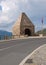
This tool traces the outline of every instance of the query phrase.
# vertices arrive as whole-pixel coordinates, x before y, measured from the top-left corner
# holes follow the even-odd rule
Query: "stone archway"
[[[31,36],[31,32],[30,29],[25,29],[25,35]]]

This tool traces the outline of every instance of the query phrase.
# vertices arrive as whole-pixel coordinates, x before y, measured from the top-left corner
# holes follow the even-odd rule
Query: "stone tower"
[[[22,13],[17,20],[13,26],[12,32],[13,30],[13,35],[26,35],[30,36],[34,35],[34,24],[32,22],[25,13]]]

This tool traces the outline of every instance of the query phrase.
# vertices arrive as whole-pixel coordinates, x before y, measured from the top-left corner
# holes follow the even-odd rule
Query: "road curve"
[[[0,65],[19,65],[19,64],[23,59],[37,48],[42,45],[45,44],[46,44],[46,38],[41,38],[43,39],[39,38],[35,39],[36,38],[32,39],[31,38],[27,39],[24,39],[22,40],[23,39],[19,40],[5,41],[7,42],[3,41],[5,42],[0,42]]]

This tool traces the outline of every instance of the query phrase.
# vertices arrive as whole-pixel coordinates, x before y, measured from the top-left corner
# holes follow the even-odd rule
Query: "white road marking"
[[[17,45],[14,45],[9,47],[1,49],[0,50],[1,51],[5,51],[3,50],[9,49],[16,46]]]
[[[22,38],[14,39],[4,40],[0,40],[0,44],[2,42],[14,41],[17,40],[28,39],[30,37],[26,37]]]
[[[22,62],[18,65],[24,65],[24,64],[26,61],[28,59],[37,51],[41,48],[46,45],[45,43],[44,45],[43,45],[39,47],[31,53],[26,57],[25,57],[24,61],[23,59]]]

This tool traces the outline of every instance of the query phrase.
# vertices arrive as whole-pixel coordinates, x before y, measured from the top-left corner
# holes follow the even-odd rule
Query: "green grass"
[[[42,34],[46,35],[46,29],[41,30],[36,32],[38,34]]]

